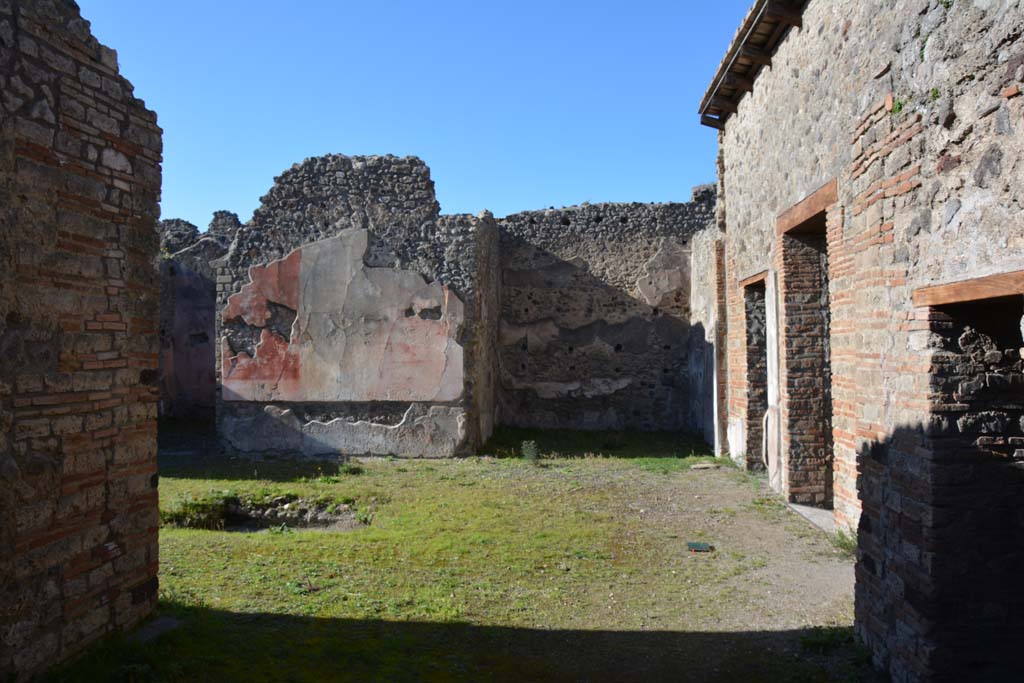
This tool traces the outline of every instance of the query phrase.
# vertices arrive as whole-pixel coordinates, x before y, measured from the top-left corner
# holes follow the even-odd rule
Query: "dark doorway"
[[[763,470],[765,466],[765,455],[763,445],[764,431],[763,427],[765,415],[768,409],[768,368],[766,312],[766,288],[764,280],[747,285],[744,289],[746,341],[746,385],[747,389],[746,436],[746,465],[748,470]]]
[[[930,382],[934,415],[930,429],[932,497],[931,522],[921,545],[931,558],[931,580],[920,594],[907,595],[918,601],[931,624],[936,647],[932,669],[983,680],[1009,680],[1020,673],[1019,648],[1024,639],[1024,595],[1019,582],[1024,573],[1024,372],[1022,328],[1024,297],[1014,296],[931,308],[931,326],[941,350],[933,356]]]
[[[783,395],[786,399],[786,430],[783,453],[786,481],[786,495],[790,502],[831,509],[833,497],[833,453],[829,284],[829,271],[825,214],[823,210],[781,236],[783,257],[782,302],[784,319],[783,342],[785,365]]]

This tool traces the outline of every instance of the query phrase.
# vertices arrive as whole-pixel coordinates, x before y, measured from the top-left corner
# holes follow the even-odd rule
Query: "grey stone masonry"
[[[297,164],[277,178],[250,222],[238,228],[227,255],[217,263],[219,394],[217,420],[224,447],[239,452],[273,450],[309,453],[368,453],[434,457],[470,452],[490,435],[493,424],[492,330],[496,319],[494,293],[479,288],[496,264],[496,225],[490,214],[441,216],[427,165],[414,157],[325,155]],[[381,422],[352,419],[368,412],[385,416]],[[280,359],[270,356],[273,345],[288,349]],[[332,259],[337,270],[325,269],[323,259]]]
[[[703,356],[703,333],[694,348],[690,320],[690,242],[694,234],[712,222],[714,213],[714,189],[706,186],[694,191],[695,202],[684,204],[588,204],[555,210],[524,212],[501,219],[501,315],[498,343],[500,375],[500,421],[523,427],[587,429],[701,430],[690,407],[691,355]]]
[[[68,0],[0,0],[0,680],[22,680],[75,656],[102,637],[130,629],[151,613],[157,602],[158,524],[156,440],[158,285],[156,268],[162,145],[155,114],[133,95],[132,85],[119,75],[116,52],[97,43],[76,4]]]

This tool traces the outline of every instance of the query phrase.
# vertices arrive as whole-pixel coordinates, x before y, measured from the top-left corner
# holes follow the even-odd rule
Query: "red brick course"
[[[0,632],[0,676],[36,672],[76,653],[102,635],[130,627],[151,611],[156,599],[157,539],[155,411],[157,284],[154,262],[159,242],[155,231],[160,188],[161,134],[154,114],[132,95],[131,85],[117,74],[116,56],[81,30],[82,22],[73,3],[60,0],[46,11],[39,2],[27,1],[0,6],[0,24],[14,27],[22,52],[0,51],[0,75],[18,78],[32,93],[23,105],[9,104],[0,127],[0,207],[5,225],[0,236],[0,254],[12,254],[11,267],[0,271],[0,341],[7,354],[0,361]]]

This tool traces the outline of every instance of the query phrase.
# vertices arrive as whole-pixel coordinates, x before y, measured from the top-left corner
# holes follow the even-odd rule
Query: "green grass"
[[[115,640],[52,676],[66,681],[121,681],[514,680],[617,679],[748,680],[752,670],[776,680],[832,680],[832,670],[812,652],[783,659],[774,654],[781,645],[798,652],[802,630],[718,633],[721,618],[745,624],[744,584],[770,564],[759,552],[731,549],[695,556],[685,550],[686,540],[708,540],[718,547],[717,531],[702,517],[672,512],[671,500],[691,500],[709,490],[721,490],[736,498],[715,524],[760,525],[758,490],[734,470],[691,472],[692,463],[709,461],[707,449],[680,435],[550,433],[502,429],[489,450],[499,456],[441,461],[374,459],[346,463],[201,459],[161,462],[160,613],[180,619],[185,625],[147,645]],[[346,532],[292,531],[245,533],[218,530],[217,514],[231,497],[267,502],[280,496],[349,504],[369,526]],[[545,457],[540,468],[521,458],[518,451],[525,440],[534,440]],[[189,518],[205,529],[174,527]]]

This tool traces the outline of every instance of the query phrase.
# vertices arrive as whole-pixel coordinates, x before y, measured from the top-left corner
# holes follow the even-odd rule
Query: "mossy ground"
[[[54,674],[54,680],[194,681],[455,680],[832,680],[867,675],[850,637],[852,578],[848,560],[825,537],[780,506],[759,481],[733,469],[691,470],[693,464],[710,460],[695,442],[676,435],[533,433],[507,430],[499,434],[488,456],[442,461],[371,459],[348,463],[161,458],[161,504],[165,517],[191,502],[238,496],[253,500],[289,496],[351,504],[369,525],[347,532],[246,533],[166,527],[161,530],[160,613],[181,619],[182,626],[144,645],[115,640]],[[523,440],[536,440],[541,454],[539,466],[514,456]],[[717,548],[712,554],[687,553],[686,541],[707,541]]]

